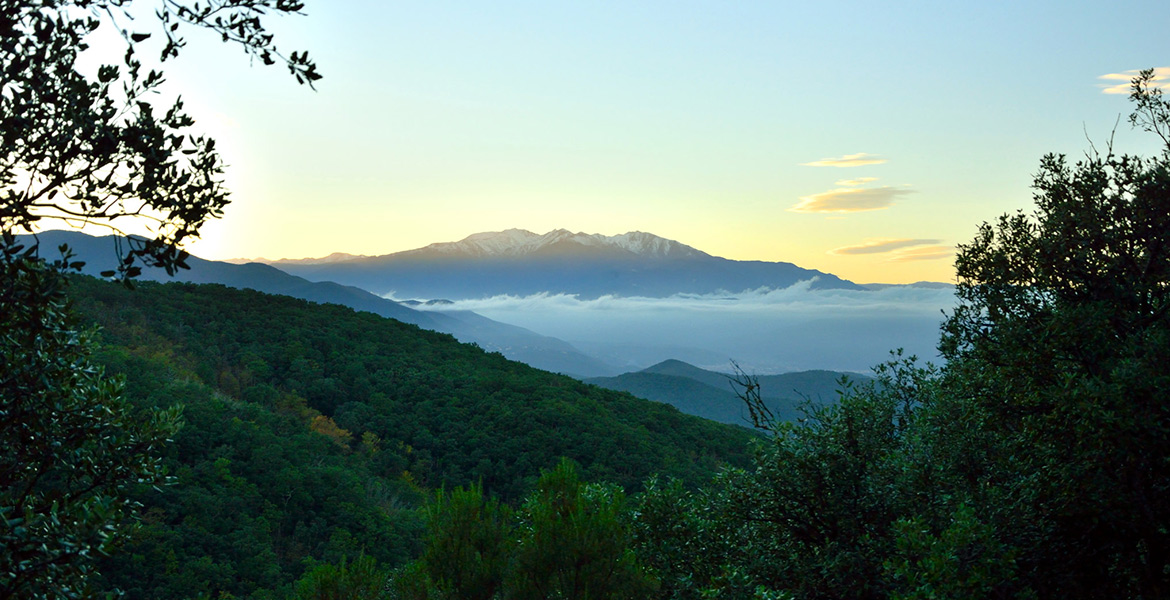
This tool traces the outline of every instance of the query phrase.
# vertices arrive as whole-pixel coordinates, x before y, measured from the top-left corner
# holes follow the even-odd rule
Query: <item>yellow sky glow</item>
[[[887,253],[908,248],[938,244],[941,240],[933,239],[879,239],[877,240],[870,240],[862,244],[836,248],[829,251],[830,254],[845,255],[874,254]]]
[[[1026,0],[997,7],[991,22],[985,5],[970,3],[936,11],[858,3],[855,11],[834,4],[708,3],[544,4],[539,11],[505,4],[482,8],[462,3],[316,3],[278,35],[287,48],[308,48],[325,74],[315,93],[299,88],[278,69],[250,68],[233,47],[192,38],[191,51],[167,66],[167,75],[204,131],[219,140],[233,202],[188,250],[207,259],[321,257],[336,252],[377,256],[513,227],[543,233],[557,228],[608,235],[643,230],[728,259],[790,262],[862,282],[952,281],[951,246],[972,239],[980,223],[1032,206],[1032,176],[1041,157],[1053,151],[1073,155],[1085,149],[1084,126],[1108,128],[1130,108],[1124,97],[1099,93],[1093,84],[1125,90],[1134,72],[1164,59],[1164,29],[1170,10],[1135,23],[1132,10],[1112,4],[1080,7],[1074,18],[1054,26],[1049,7]],[[923,242],[881,252],[842,252],[877,240]],[[1034,33],[1041,30],[1078,43],[1077,52],[1057,52]],[[1124,44],[1101,30],[1126,31]]]

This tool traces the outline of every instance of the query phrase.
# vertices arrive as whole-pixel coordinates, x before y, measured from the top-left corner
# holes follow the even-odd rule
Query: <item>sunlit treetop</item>
[[[40,221],[53,220],[71,226],[99,224],[119,233],[132,222],[147,223],[152,237],[129,241],[117,273],[128,278],[139,273],[138,263],[161,266],[171,273],[184,266],[185,253],[178,248],[208,220],[220,216],[229,199],[222,185],[223,163],[212,139],[192,132],[194,120],[185,112],[181,98],[160,107],[158,92],[164,78],[161,64],[180,55],[186,44],[183,31],[192,27],[210,29],[265,64],[284,63],[298,82],[310,86],[321,77],[307,52],[281,53],[263,23],[271,14],[300,13],[303,3],[287,0],[163,0],[154,7],[155,20],[144,22],[130,17],[131,0],[58,1],[0,0],[0,229],[6,234],[34,231]],[[116,27],[126,47],[120,64],[103,64],[90,76],[77,69],[79,54],[88,48],[87,38],[101,27]],[[155,67],[145,66],[138,45],[155,35],[165,39]]]

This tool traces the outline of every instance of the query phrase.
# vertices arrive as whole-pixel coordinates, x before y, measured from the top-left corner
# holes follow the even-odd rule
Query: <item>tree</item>
[[[69,598],[87,595],[86,582],[96,558],[108,553],[125,538],[132,505],[124,493],[130,485],[161,483],[164,479],[157,456],[160,448],[177,429],[178,407],[145,415],[134,415],[121,393],[121,382],[107,379],[91,361],[92,332],[79,329],[65,294],[64,262],[49,264],[31,259],[30,251],[9,243],[0,248],[0,276],[6,284],[0,289],[0,366],[0,438],[0,598]]]
[[[93,333],[79,328],[65,297],[66,273],[79,268],[63,247],[61,260],[44,262],[35,247],[17,245],[15,232],[34,232],[46,219],[68,224],[99,224],[115,230],[125,221],[151,223],[152,238],[129,239],[117,271],[127,281],[140,271],[139,263],[164,267],[169,273],[186,265],[179,246],[228,203],[221,182],[222,164],[212,139],[187,133],[193,123],[179,100],[158,111],[151,98],[164,79],[161,70],[145,69],[136,49],[153,34],[120,28],[130,20],[131,0],[0,0],[0,405],[0,597],[83,597],[92,594],[86,583],[97,557],[112,550],[128,533],[134,506],[124,498],[127,485],[161,482],[155,455],[178,421],[177,409],[135,415],[122,397],[120,383],[108,380],[87,360]],[[311,84],[320,77],[305,53],[279,54],[260,19],[266,12],[293,13],[303,8],[296,0],[164,0],[156,8],[158,32],[163,41],[159,63],[177,57],[184,44],[182,27],[208,28],[265,63],[284,62],[299,82]],[[119,28],[127,46],[121,65],[102,65],[91,79],[77,69],[78,54],[87,48],[86,37],[102,26]]]
[[[624,494],[616,486],[581,483],[575,463],[563,458],[556,468],[543,471],[535,489],[515,514],[505,505],[484,496],[480,486],[439,493],[428,509],[428,532],[422,557],[399,571],[390,583],[395,597],[424,600],[430,598],[533,599],[648,598],[655,590],[657,581],[638,560],[633,548],[633,536]]]
[[[688,490],[678,478],[662,483],[656,478],[648,479],[644,491],[635,497],[633,511],[637,516],[633,524],[636,552],[660,581],[658,597],[682,600],[697,600],[702,598],[745,599],[759,598],[766,588],[762,586],[754,563],[769,559],[754,542],[755,523],[734,513],[732,489],[744,474],[741,470],[729,469],[702,490]]]
[[[577,466],[567,459],[562,459],[555,468],[543,471],[536,490],[526,499],[521,511],[523,526],[510,577],[506,579],[507,598],[524,599],[560,598],[569,599],[610,598],[645,598],[656,588],[656,581],[645,569],[634,552],[632,534],[627,515],[625,494],[613,484],[587,484],[580,481]]]
[[[512,550],[515,528],[511,509],[496,499],[485,497],[481,485],[473,485],[467,489],[457,488],[449,493],[441,489],[426,509],[428,529],[425,549],[419,562],[434,590],[434,596],[475,600],[487,600],[496,596],[502,584]]]
[[[297,583],[293,600],[377,600],[382,597],[387,578],[386,572],[378,567],[377,562],[371,557],[360,555],[348,565],[344,559],[338,567],[327,563],[315,567],[308,571]]]
[[[184,112],[181,98],[166,107],[156,107],[153,98],[165,78],[161,70],[145,68],[137,50],[153,33],[126,29],[132,0],[0,0],[0,163],[0,230],[33,232],[46,218],[68,224],[100,224],[118,231],[118,224],[129,221],[152,223],[154,230],[152,239],[130,239],[119,270],[125,277],[138,273],[137,262],[165,267],[169,273],[184,266],[185,255],[178,246],[195,235],[205,221],[219,216],[228,199],[221,180],[223,166],[213,139],[188,133],[195,121]],[[209,29],[266,64],[283,61],[299,82],[311,84],[321,77],[306,53],[280,54],[262,22],[262,14],[299,12],[304,4],[295,0],[214,0],[190,3],[185,0],[165,0],[156,7],[158,33],[163,42],[159,63],[177,57],[185,46],[184,27]],[[93,79],[77,70],[78,55],[87,48],[86,37],[100,27],[118,27],[127,46],[121,65],[101,65]]]
[[[973,242],[961,247],[956,263],[960,304],[945,324],[941,348],[948,361],[948,374],[985,430],[1004,443],[1003,456],[1012,456],[1011,479],[994,482],[1018,517],[1011,531],[1036,591],[1044,596],[1163,597],[1170,592],[1170,380],[1164,363],[1170,352],[1170,170],[1170,105],[1153,82],[1152,71],[1145,71],[1133,81],[1133,124],[1159,135],[1166,145],[1161,156],[1148,159],[1115,154],[1110,146],[1103,155],[1094,151],[1070,167],[1065,156],[1046,155],[1034,182],[1036,213],[1005,215],[994,225],[984,224]]]
[[[874,384],[845,391],[835,407],[809,407],[805,421],[778,423],[761,403],[758,380],[739,378],[754,423],[770,435],[758,446],[754,470],[730,471],[700,497],[651,487],[643,502],[642,555],[660,570],[671,598],[689,598],[706,593],[739,599],[775,593],[794,598],[1034,598],[1038,597],[1161,598],[1170,593],[1170,374],[1165,367],[1170,343],[1170,106],[1147,70],[1134,80],[1132,123],[1168,143],[1160,156],[1148,159],[1094,151],[1072,166],[1063,156],[1044,156],[1034,182],[1036,211],[1005,216],[981,227],[973,242],[961,246],[956,263],[959,304],[944,324],[940,346],[947,363],[933,370],[899,358],[878,368]],[[697,542],[713,544],[716,563],[677,560],[677,550]],[[728,552],[711,531],[733,531],[745,552]],[[683,515],[666,507],[682,504]]]

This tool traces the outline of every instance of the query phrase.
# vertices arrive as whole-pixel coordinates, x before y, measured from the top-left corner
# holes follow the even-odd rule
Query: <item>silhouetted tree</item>
[[[1036,213],[1005,215],[994,225],[984,223],[974,241],[961,247],[956,263],[960,304],[945,324],[942,345],[950,376],[983,429],[1004,444],[1001,454],[1010,457],[1010,480],[995,483],[1005,489],[1001,501],[1009,505],[1011,534],[1041,596],[1162,597],[1170,592],[1170,377],[1165,364],[1170,352],[1170,144],[1170,106],[1148,70],[1133,81],[1134,124],[1159,135],[1166,144],[1161,156],[1147,159],[1115,154],[1112,147],[1070,165],[1064,156],[1046,155],[1034,182]]]
[[[78,329],[65,299],[66,272],[80,267],[66,258],[50,263],[41,260],[35,247],[17,245],[15,232],[33,232],[47,219],[69,224],[99,224],[115,229],[125,221],[151,223],[153,238],[128,241],[115,272],[127,279],[139,273],[139,261],[172,271],[186,266],[179,246],[228,203],[221,184],[222,162],[211,139],[189,133],[193,122],[178,99],[167,107],[155,107],[154,95],[165,77],[160,70],[145,68],[136,49],[153,33],[129,29],[131,0],[0,0],[0,355],[0,541],[0,598],[79,597],[90,595],[85,582],[97,557],[113,548],[124,535],[131,505],[122,497],[126,485],[158,480],[154,456],[177,420],[174,410],[132,416],[117,383],[109,382],[87,361],[90,333]],[[155,6],[154,32],[164,40],[159,62],[176,57],[184,46],[182,27],[208,28],[267,64],[281,60],[303,84],[320,78],[305,53],[279,54],[260,18],[268,12],[298,12],[302,5],[294,0],[167,0]],[[100,27],[119,27],[126,49],[121,65],[101,65],[91,78],[76,64],[89,36]]]
[[[960,246],[956,263],[959,304],[944,324],[940,346],[947,363],[936,369],[898,358],[878,367],[874,383],[845,392],[835,406],[810,407],[801,423],[778,423],[761,403],[757,380],[741,375],[742,393],[756,425],[771,435],[758,446],[754,469],[729,471],[703,494],[690,495],[675,487],[651,486],[641,502],[648,524],[639,525],[639,548],[648,563],[659,568],[670,598],[692,598],[718,593],[725,597],[866,598],[1164,598],[1170,591],[1170,370],[1170,154],[1170,106],[1148,70],[1133,81],[1134,125],[1159,135],[1167,144],[1159,156],[1148,159],[1093,151],[1074,165],[1058,154],[1044,157],[1034,182],[1036,212],[1007,215],[981,227],[973,242]],[[687,564],[677,553],[698,543],[715,549]],[[719,533],[731,531],[744,552],[728,548]]]
[[[214,0],[193,3],[182,0],[158,2],[153,27],[136,30],[145,23],[130,19],[131,0],[3,0],[0,4],[0,176],[0,230],[30,232],[46,218],[69,224],[100,224],[114,229],[125,221],[150,222],[155,230],[152,240],[130,241],[119,271],[132,277],[140,260],[165,267],[170,272],[182,266],[185,255],[178,247],[209,219],[217,217],[228,202],[221,178],[223,166],[212,139],[189,132],[195,121],[184,112],[181,99],[162,107],[156,105],[155,94],[165,77],[161,70],[144,67],[137,48],[153,34],[164,40],[159,62],[175,58],[185,46],[184,27],[209,29],[264,63],[284,62],[299,82],[310,84],[321,77],[306,53],[280,54],[263,24],[262,15],[300,12],[303,3],[292,0]],[[88,47],[87,37],[101,27],[120,29],[126,48],[121,65],[101,65],[92,78],[77,66],[79,54]]]

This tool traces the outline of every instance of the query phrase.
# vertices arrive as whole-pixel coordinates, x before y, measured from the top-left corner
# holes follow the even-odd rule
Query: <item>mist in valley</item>
[[[808,281],[787,288],[704,295],[678,295],[667,298],[620,297],[610,296],[587,300],[564,294],[540,294],[528,296],[500,296],[421,307],[430,310],[471,310],[490,318],[568,341],[581,350],[623,370],[638,370],[672,357],[711,370],[728,371],[732,359],[750,372],[768,374],[814,369],[868,372],[874,365],[887,359],[891,350],[900,348],[925,360],[939,361],[936,347],[943,313],[954,305],[953,288],[898,286],[869,291],[812,289]]]

